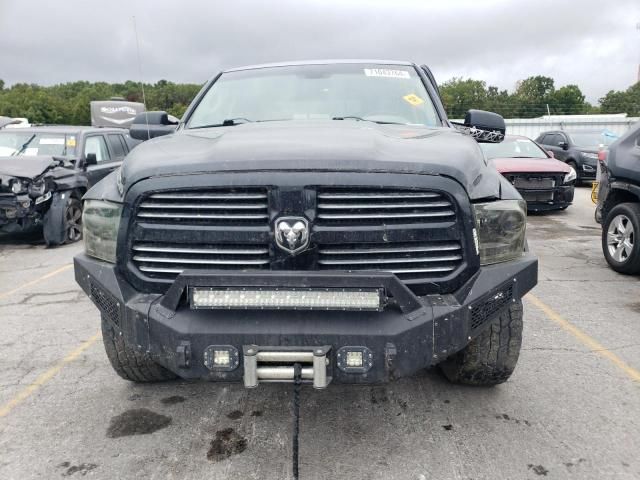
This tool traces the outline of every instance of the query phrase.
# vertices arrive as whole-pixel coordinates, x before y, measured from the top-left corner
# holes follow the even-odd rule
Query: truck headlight
[[[478,247],[481,265],[487,265],[512,260],[522,255],[524,250],[526,227],[526,202],[522,200],[502,200],[488,203],[474,204],[475,220],[478,237]]]
[[[571,167],[569,168],[571,168],[570,172],[566,174],[564,178],[564,182],[565,184],[570,182],[576,180],[577,176],[576,171]]]
[[[86,253],[90,256],[113,263],[116,263],[116,254],[117,238],[122,210],[122,205],[110,202],[95,200],[87,200],[84,205],[83,216],[83,233]]]

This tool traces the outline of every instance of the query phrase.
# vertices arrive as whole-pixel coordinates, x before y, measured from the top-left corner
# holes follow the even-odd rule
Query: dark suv
[[[42,226],[45,240],[48,245],[57,245],[76,241],[82,238],[81,216],[82,212],[81,198],[89,188],[119,166],[127,153],[139,142],[130,138],[129,130],[73,126],[44,126],[27,128],[4,129],[0,131],[0,232],[15,233]]]
[[[596,212],[596,220],[602,224],[602,247],[605,258],[611,267],[618,272],[628,274],[636,274],[640,273],[640,196],[640,123],[637,123],[624,135],[612,144],[607,154],[600,163],[601,171]]]
[[[147,113],[130,130],[135,139],[175,132],[143,143],[126,158],[122,168],[85,194],[84,228],[86,252],[75,258],[76,279],[101,312],[104,343],[109,360],[118,374],[132,381],[155,381],[175,377],[226,382],[241,381],[249,388],[264,382],[303,381],[322,389],[332,382],[364,384],[383,382],[406,376],[426,367],[440,365],[450,381],[489,386],[506,381],[515,368],[522,339],[522,298],[537,282],[537,258],[525,251],[526,205],[515,188],[486,161],[477,141],[501,141],[504,137],[504,119],[489,112],[469,111],[463,124],[454,126],[447,118],[430,70],[407,62],[319,61],[240,68],[222,72],[204,86],[175,129],[164,112]]]
[[[606,148],[616,137],[600,131],[577,130],[579,131],[549,131],[541,133],[535,141],[552,153],[556,159],[563,161],[573,167],[577,174],[576,184],[588,181],[595,181],[597,170],[598,153],[602,148]]]

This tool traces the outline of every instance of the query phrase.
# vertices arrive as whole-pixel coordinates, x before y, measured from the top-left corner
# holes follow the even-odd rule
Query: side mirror
[[[129,131],[131,137],[137,140],[145,140],[173,133],[177,127],[178,123],[169,118],[168,112],[160,111],[152,111],[139,114],[135,117]]]
[[[561,141],[558,144],[558,146],[564,150],[568,150],[569,146],[567,142]]]
[[[491,112],[479,110],[468,110],[463,124],[452,122],[457,129],[462,132],[475,138],[480,143],[501,143],[504,139],[506,128],[504,119],[501,115]]]
[[[97,158],[96,153],[87,153],[85,158],[84,165],[86,167],[94,165],[97,165]]]
[[[554,152],[550,150],[547,150],[546,152],[551,158],[555,158]]]

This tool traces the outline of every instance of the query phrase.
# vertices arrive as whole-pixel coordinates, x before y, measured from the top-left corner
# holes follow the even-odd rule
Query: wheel
[[[107,356],[113,368],[119,376],[124,379],[139,383],[148,382],[157,382],[169,380],[176,378],[176,375],[153,361],[147,355],[132,348],[125,342],[123,336],[118,332],[116,332],[109,322],[102,316],[101,321],[103,342]]]
[[[576,174],[575,186],[580,186],[582,183],[581,177],[581,173],[575,161],[571,160],[570,160],[566,162],[566,163],[575,170]]]
[[[640,203],[622,203],[611,209],[608,213],[602,229],[602,247],[605,258],[613,270],[625,274],[635,274],[640,273],[640,241],[638,237],[640,230]]]
[[[65,234],[64,239],[65,237],[64,243],[71,243],[76,242],[82,239],[82,202],[74,197],[70,198],[64,213],[64,221],[63,226]]]
[[[56,246],[70,243],[74,243],[82,239],[82,203],[78,198],[74,197],[68,192],[61,192],[60,194],[56,194],[49,209],[45,215],[43,223],[43,230],[45,242],[49,246]]]
[[[515,302],[505,311],[494,318],[489,326],[477,337],[470,342],[464,349],[445,360],[439,367],[450,381],[455,383],[479,386],[492,386],[505,382],[512,374],[516,366],[521,346],[523,325],[523,314],[522,301]]]

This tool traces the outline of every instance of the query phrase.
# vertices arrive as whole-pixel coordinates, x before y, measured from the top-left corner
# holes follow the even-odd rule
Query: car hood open
[[[563,162],[550,158],[495,158],[490,161],[500,173],[555,173],[559,172],[566,173],[570,173],[571,167]]]
[[[381,125],[365,121],[337,120],[333,121],[298,121],[250,123],[229,127],[183,130],[175,134],[145,142],[132,151],[123,164],[123,172],[126,188],[143,179],[158,176],[196,174],[235,171],[325,171],[378,172],[448,176],[457,180],[473,198],[500,197],[500,179],[493,168],[488,168],[478,145],[474,140],[452,129],[402,125]]]
[[[48,169],[53,166],[60,164],[50,156],[11,156],[9,157],[0,157],[0,174],[9,176],[32,179],[38,176]]]

